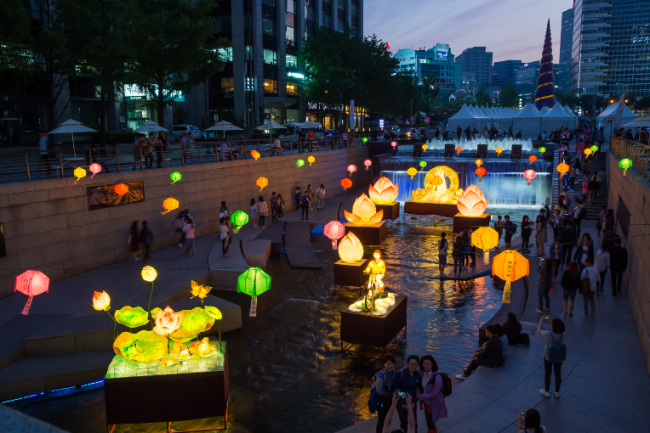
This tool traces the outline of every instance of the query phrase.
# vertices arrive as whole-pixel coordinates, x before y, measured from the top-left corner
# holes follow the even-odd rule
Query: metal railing
[[[618,137],[611,137],[611,151],[622,159],[627,158],[633,161],[631,170],[635,170],[641,176],[645,179],[650,180],[650,146]]]
[[[52,149],[45,153],[39,150],[27,150],[0,152],[0,184],[12,183],[68,177],[74,177],[74,170],[79,167],[86,169],[88,177],[94,173],[88,171],[91,164],[96,163],[100,165],[102,173],[107,173],[211,163],[215,163],[223,161],[254,158],[251,153],[254,149],[259,153],[259,157],[268,157],[316,152],[348,148],[365,145],[364,136],[356,134],[346,140],[343,136],[325,137],[316,137],[312,140],[300,139],[283,142],[281,148],[274,148],[268,139],[228,141],[229,149],[222,153],[221,141],[198,142],[183,144],[176,143],[156,148],[144,146],[128,145],[104,147],[94,147],[80,146],[76,148]]]

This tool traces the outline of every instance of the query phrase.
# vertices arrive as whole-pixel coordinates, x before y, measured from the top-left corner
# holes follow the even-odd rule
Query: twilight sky
[[[493,61],[513,59],[528,62],[541,59],[547,21],[550,17],[554,62],[558,62],[561,28],[561,13],[573,6],[572,0],[364,0],[364,35],[375,34],[381,39],[389,44],[393,53],[403,48],[430,48],[436,43],[448,43],[453,54],[457,55],[467,48],[477,46],[486,46],[488,51],[493,51]]]

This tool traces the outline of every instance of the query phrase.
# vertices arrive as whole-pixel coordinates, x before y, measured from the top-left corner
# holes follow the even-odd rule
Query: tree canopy
[[[510,80],[503,87],[500,93],[500,106],[508,108],[514,108],[518,107],[519,101],[519,95],[517,90]]]

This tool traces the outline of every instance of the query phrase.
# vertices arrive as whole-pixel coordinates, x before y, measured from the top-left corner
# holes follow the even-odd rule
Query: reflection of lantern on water
[[[633,164],[632,160],[628,158],[626,158],[619,161],[619,167],[624,169],[624,176],[628,175],[627,174],[627,170],[630,168],[632,168]]]
[[[419,162],[419,165],[422,171],[426,166],[427,164],[425,160],[424,162],[423,160]]]
[[[260,153],[256,150],[252,150],[250,153],[252,157],[256,160],[260,158],[261,157]]]
[[[487,171],[485,168],[486,167],[479,167],[475,170],[475,174],[479,176],[479,182],[481,182],[482,176],[486,175]]]
[[[324,230],[324,235],[329,238],[332,242],[332,247],[334,251],[338,248],[337,244],[337,240],[341,238],[345,233],[345,227],[338,221],[332,221],[325,225]]]
[[[393,203],[396,198],[398,194],[398,185],[394,185],[391,180],[386,177],[381,177],[375,184],[374,186],[371,185],[369,189],[369,196],[374,203],[384,205],[388,204]]]
[[[479,159],[475,160],[475,164],[478,168],[479,167],[483,164],[483,160],[482,159]]]
[[[539,151],[542,155],[546,152],[546,148],[545,147],[541,147],[538,149]]]
[[[163,214],[167,214],[167,213],[176,209],[179,207],[179,203],[176,199],[172,198],[168,198],[163,201],[163,207],[164,211],[160,213]]]
[[[268,179],[264,177],[259,177],[256,182],[256,185],[260,187],[260,191],[262,191],[264,187],[268,186]]]
[[[127,185],[123,183],[120,183],[114,186],[114,192],[120,196],[125,195],[129,190],[129,189]]]
[[[81,167],[77,167],[74,171],[73,175],[77,178],[75,182],[76,183],[81,179],[87,175],[85,174],[87,174],[85,169]]]
[[[530,165],[533,165],[531,164],[537,160],[537,157],[534,155],[532,155],[528,158],[530,162],[529,166]]]
[[[528,180],[528,185],[531,185],[531,180],[535,178],[536,176],[536,171],[531,169],[524,171],[524,178]]]
[[[347,263],[356,263],[363,258],[363,246],[361,242],[356,235],[352,232],[350,232],[341,239],[338,250],[339,256],[341,260]]]
[[[413,167],[411,167],[407,170],[407,174],[411,176],[411,180],[417,173],[417,169]]]
[[[351,187],[353,183],[352,182],[349,178],[343,178],[340,183],[344,190]]]
[[[305,165],[305,161],[303,159],[299,159],[296,161],[296,165],[299,167],[301,167]]]
[[[526,258],[516,251],[512,250],[507,250],[494,257],[492,264],[492,274],[505,281],[505,285],[504,289],[503,298],[503,303],[510,303],[511,289],[511,283],[525,276],[529,276],[529,262]]]
[[[349,166],[348,164],[347,171],[349,172],[349,176],[353,175],[351,174],[357,171],[357,169],[356,165],[352,164],[350,164]]]
[[[568,165],[564,163],[560,163],[556,168],[556,170],[560,173],[560,177],[561,179],[564,175],[564,174],[568,172],[570,168],[569,167]]]
[[[424,151],[428,150],[428,145],[424,144],[422,146],[422,150]]]
[[[499,240],[499,236],[497,231],[489,227],[480,227],[473,232],[472,231],[471,239],[472,245],[477,247],[483,251],[484,264],[489,264],[489,250],[498,246]]]
[[[461,148],[460,146],[456,148],[457,155],[459,155],[462,151],[463,150],[462,147]]]
[[[26,316],[28,313],[32,303],[33,297],[49,291],[49,283],[50,281],[48,277],[40,271],[29,270],[16,277],[14,285],[14,292],[18,291],[28,296],[28,299],[21,314]]]
[[[176,171],[170,174],[170,179],[172,180],[172,184],[173,184],[181,180],[182,178],[182,176],[180,172]]]
[[[366,159],[364,162],[364,166],[367,167],[364,169],[369,170],[369,168],[372,164],[372,161],[370,159]]]
[[[472,184],[465,189],[458,199],[457,206],[460,212],[465,216],[478,216],[482,215],[486,208],[488,203],[488,199],[484,195],[482,191],[477,186]]]
[[[503,151],[503,149],[502,148],[498,148],[494,151],[496,151],[498,158],[500,155]]]
[[[355,200],[351,213],[344,209],[344,214],[346,218],[350,223],[363,224],[371,224],[380,222],[383,217],[383,209],[378,211],[377,212],[376,207],[372,200],[364,193]]]
[[[97,163],[94,163],[89,166],[89,171],[94,174],[90,177],[93,178],[95,174],[96,174],[102,171],[101,165]]]
[[[313,156],[309,156],[308,159],[309,165],[311,166],[315,161],[315,157]]]

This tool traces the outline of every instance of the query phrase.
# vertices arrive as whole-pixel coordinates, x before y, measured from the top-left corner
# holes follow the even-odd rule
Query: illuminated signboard
[[[379,119],[379,128],[382,128],[383,130],[384,126],[384,119]]]
[[[436,57],[440,59],[448,59],[448,51],[437,51],[436,53]]]
[[[287,75],[289,77],[302,80],[305,79],[305,75],[301,73],[295,72],[288,72]]]

